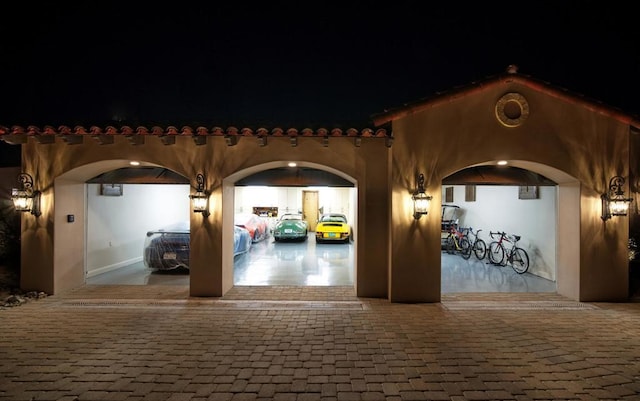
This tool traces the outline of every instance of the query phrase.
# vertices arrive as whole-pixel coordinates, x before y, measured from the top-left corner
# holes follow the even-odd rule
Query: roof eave
[[[450,103],[461,98],[482,92],[491,87],[499,84],[518,83],[555,98],[581,106],[596,113],[613,118],[636,129],[640,129],[640,119],[636,116],[631,115],[620,110],[569,92],[552,86],[548,83],[536,80],[524,75],[512,73],[507,73],[482,81],[469,84],[435,96],[435,97],[371,116],[373,124],[377,127],[442,104]]]

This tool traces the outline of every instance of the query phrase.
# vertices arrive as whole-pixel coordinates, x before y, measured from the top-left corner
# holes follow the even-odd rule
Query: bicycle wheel
[[[455,253],[456,245],[455,241],[453,237],[454,236],[449,236],[448,238],[447,236],[446,242],[445,249],[448,254],[453,254]]]
[[[528,270],[529,266],[529,260],[528,255],[524,249],[520,248],[514,248],[513,252],[511,256],[511,265],[514,270],[519,274],[523,274]]]
[[[472,249],[471,245],[469,241],[466,237],[462,237],[459,242],[460,252],[461,256],[465,259],[469,259]]]
[[[485,258],[487,250],[486,243],[481,239],[477,239],[473,247],[473,251],[475,255],[479,260],[483,260]]]
[[[497,265],[501,265],[503,260],[504,260],[504,253],[505,253],[504,249],[500,243],[496,242],[491,242],[489,246],[489,258],[490,262]]]

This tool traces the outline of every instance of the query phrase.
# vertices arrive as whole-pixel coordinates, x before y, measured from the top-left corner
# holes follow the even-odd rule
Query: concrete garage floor
[[[354,243],[346,244],[316,244],[312,232],[306,242],[276,242],[270,237],[263,241],[253,244],[250,252],[235,257],[234,278],[234,286],[352,286],[354,282]],[[456,255],[450,255],[442,252],[442,293],[481,292],[556,292],[555,283],[528,273],[519,275],[509,266],[500,267],[488,264],[486,260],[479,261],[473,257],[467,261]],[[86,280],[88,285],[170,285],[189,286],[189,277],[187,271],[157,272],[145,268],[143,263],[139,262],[114,271],[95,276]]]

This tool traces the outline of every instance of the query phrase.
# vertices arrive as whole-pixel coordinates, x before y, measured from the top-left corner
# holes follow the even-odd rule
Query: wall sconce
[[[412,197],[414,206],[414,212],[413,216],[416,220],[420,219],[422,215],[428,214],[432,197],[426,195],[425,190],[424,183],[425,179],[422,173],[418,177],[418,186]]]
[[[205,190],[204,183],[204,174],[198,173],[196,177],[197,187],[195,194],[190,195],[192,202],[193,207],[193,211],[197,213],[202,213],[204,217],[210,216],[209,207],[209,192]]]
[[[601,218],[605,221],[613,216],[626,216],[628,211],[629,205],[633,199],[624,197],[625,194],[623,188],[626,180],[620,176],[615,176],[610,180],[608,192],[601,196],[602,202],[602,214]]]
[[[12,199],[16,211],[25,212],[29,212],[37,217],[41,215],[40,202],[41,192],[33,189],[33,179],[29,174],[23,173],[18,174],[18,182],[21,188],[12,188]]]

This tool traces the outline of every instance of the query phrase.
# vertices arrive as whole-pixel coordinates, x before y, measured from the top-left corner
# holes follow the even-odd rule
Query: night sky
[[[371,127],[370,115],[501,73],[511,64],[518,64],[520,72],[618,108],[630,114],[640,114],[640,31],[630,2],[559,1],[549,2],[491,2],[491,6],[453,2],[438,6],[426,1],[399,1],[377,6],[372,2],[268,2],[201,5],[196,2],[149,2],[146,7],[132,2],[108,1],[100,2],[15,2],[0,22],[0,125],[170,125],[315,127],[354,126],[358,128]],[[2,141],[2,165],[9,159]]]

